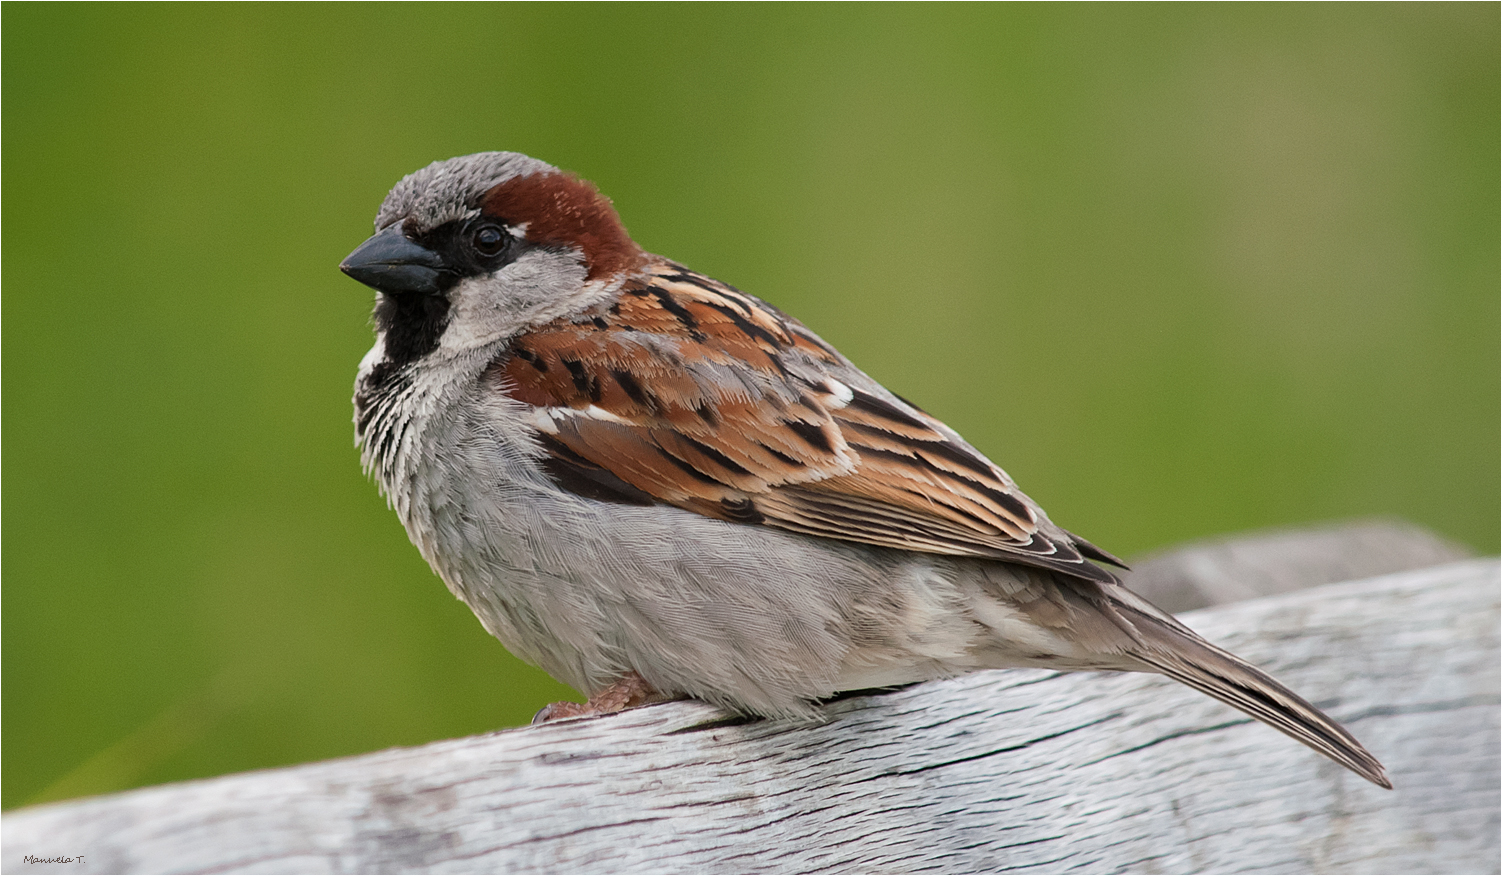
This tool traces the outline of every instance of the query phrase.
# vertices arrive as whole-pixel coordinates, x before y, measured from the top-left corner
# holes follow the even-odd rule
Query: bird
[[[341,272],[375,290],[375,343],[359,365],[354,397],[356,439],[364,465],[432,569],[509,651],[589,696],[586,703],[553,703],[538,714],[540,721],[600,715],[660,700],[694,698],[746,715],[809,720],[833,695],[1012,667],[1157,672],[1241,710],[1384,788],[1392,788],[1381,764],[1343,727],[1262,670],[1209,642],[1122,584],[1119,558],[1057,525],[1002,469],[938,419],[877,383],[802,323],[761,299],[642,248],[627,232],[613,204],[588,180],[517,152],[486,152],[437,161],[402,178],[383,199],[372,235],[340,263]]]

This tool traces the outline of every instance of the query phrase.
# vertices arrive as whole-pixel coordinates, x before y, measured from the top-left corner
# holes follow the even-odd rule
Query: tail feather
[[[1141,646],[1133,655],[1149,667],[1248,714],[1317,751],[1381,787],[1389,789],[1393,787],[1381,763],[1338,723],[1262,670],[1208,642],[1171,617],[1130,592],[1121,587],[1111,594],[1118,610],[1130,620],[1141,638]]]

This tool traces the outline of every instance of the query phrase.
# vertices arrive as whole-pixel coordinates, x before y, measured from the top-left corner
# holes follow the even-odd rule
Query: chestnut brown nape
[[[492,188],[483,198],[481,207],[484,214],[512,226],[526,225],[526,239],[533,243],[575,246],[584,253],[589,281],[634,269],[644,262],[644,253],[624,228],[611,202],[588,181],[563,173],[538,173],[511,179]]]

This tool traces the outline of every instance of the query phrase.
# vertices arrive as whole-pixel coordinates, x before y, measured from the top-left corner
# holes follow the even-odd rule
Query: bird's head
[[[591,183],[519,153],[487,152],[436,162],[401,179],[386,197],[376,217],[376,233],[354,250],[339,267],[344,273],[378,291],[374,322],[388,362],[411,362],[434,353],[461,352],[514,336],[567,313],[576,313],[613,293],[647,258],[622,225],[611,203]]]

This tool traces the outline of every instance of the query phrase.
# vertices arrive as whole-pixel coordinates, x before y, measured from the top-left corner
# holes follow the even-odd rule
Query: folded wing
[[[1004,472],[936,420],[882,389],[806,328],[760,300],[674,264],[661,263],[612,303],[583,316],[562,319],[520,337],[488,373],[507,394],[528,406],[530,421],[537,427],[549,471],[561,486],[606,501],[669,504],[710,517],[860,543],[940,554],[1005,559],[1104,583],[1116,579],[1087,560],[1120,561],[1050,523]]]

